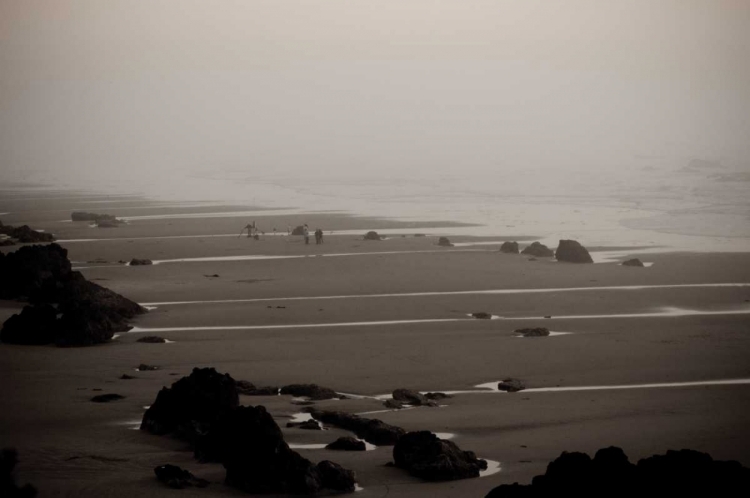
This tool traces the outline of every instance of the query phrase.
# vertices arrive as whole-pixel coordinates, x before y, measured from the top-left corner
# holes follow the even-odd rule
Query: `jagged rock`
[[[197,435],[206,433],[223,416],[239,405],[239,399],[234,379],[227,374],[221,374],[212,368],[194,368],[190,376],[184,377],[172,384],[170,388],[162,388],[154,402],[144,414],[140,429],[151,433],[160,435],[172,433],[193,442]]]
[[[333,462],[325,460],[318,463],[316,469],[320,477],[322,487],[336,491],[343,492],[352,492],[355,490],[356,478],[354,471],[348,470]]]
[[[273,386],[269,386],[255,387],[252,383],[245,381],[238,381],[238,393],[243,395],[252,396],[278,396],[280,388]]]
[[[517,242],[516,242],[507,241],[502,244],[500,248],[500,252],[504,253],[513,254],[518,254],[519,252],[519,247]]]
[[[5,255],[0,266],[0,299],[13,299],[30,296],[45,286],[54,286],[68,278],[71,273],[71,264],[67,257],[67,250],[54,243],[44,246],[38,245],[26,246]]]
[[[406,432],[401,428],[387,424],[377,419],[369,419],[346,413],[337,411],[324,411],[312,409],[310,412],[313,418],[322,422],[327,425],[335,426],[353,432],[357,437],[375,445],[382,446],[389,446],[394,444]]]
[[[524,249],[521,254],[526,255],[537,257],[554,257],[555,253],[549,248],[545,245],[537,241],[531,244]]]
[[[138,371],[153,371],[160,370],[159,366],[143,364],[140,364],[137,368]]]
[[[37,494],[37,490],[28,483],[22,487],[18,487],[13,476],[13,472],[18,462],[17,453],[15,449],[5,448],[0,453],[0,495],[4,498],[34,498]]]
[[[160,466],[154,468],[154,472],[158,480],[171,488],[178,489],[182,489],[188,487],[195,487],[202,488],[207,487],[209,483],[207,480],[195,477],[192,473],[177,466],[168,464]]]
[[[133,258],[129,263],[130,266],[141,266],[152,265],[153,263],[151,260],[147,259],[139,259]]]
[[[25,306],[20,314],[12,315],[3,325],[0,335],[2,342],[14,344],[39,345],[49,344],[55,341],[57,333],[57,310],[49,304],[43,304],[32,306]]]
[[[8,235],[11,239],[15,239],[21,243],[34,243],[53,242],[55,239],[53,235],[48,233],[37,231],[32,229],[26,225],[19,227],[15,227],[7,225],[0,225],[0,234]]]
[[[438,481],[453,480],[478,477],[481,470],[487,469],[487,462],[477,458],[473,452],[463,451],[453,442],[439,439],[436,435],[428,431],[409,432],[398,440],[393,450],[393,455],[395,466],[406,470],[412,475],[431,481]]]
[[[437,245],[443,247],[453,247],[453,245],[447,237],[439,237]]]
[[[126,397],[115,393],[109,393],[107,394],[97,395],[91,398],[90,401],[100,403],[107,403],[113,401],[120,400]]]
[[[517,379],[508,378],[503,380],[498,384],[498,388],[500,391],[513,392],[517,392],[521,391],[525,389],[525,385],[521,381]]]
[[[291,422],[287,423],[286,428],[296,428],[306,430],[322,430],[321,426],[317,421],[313,420],[307,420],[303,422]]]
[[[368,231],[364,236],[363,240],[382,240],[381,236],[376,232],[374,231]]]
[[[623,451],[616,447],[600,449],[592,460],[586,453],[565,453],[549,464],[545,474],[534,477],[531,485],[502,485],[490,491],[486,498],[573,496],[588,498],[604,496],[744,496],[750,494],[750,470],[735,461],[715,461],[707,454],[691,450],[669,451],[664,455],[656,455],[639,461],[637,465],[631,464]]]
[[[352,437],[340,437],[335,441],[327,445],[326,449],[332,450],[349,451],[366,451],[366,446],[365,442]]]
[[[322,400],[333,399],[338,397],[337,393],[331,389],[313,384],[293,384],[282,387],[279,394],[286,395],[290,395],[298,397],[307,397],[313,400]]]
[[[163,338],[158,336],[147,336],[140,338],[135,342],[144,343],[166,343],[166,339]]]
[[[525,337],[545,337],[550,335],[549,329],[544,327],[537,327],[535,328],[525,328],[517,329],[513,332],[516,334]]]
[[[492,318],[492,316],[490,313],[482,312],[475,312],[471,314],[472,317],[478,319],[486,319],[488,320]]]
[[[435,402],[430,400],[425,396],[418,392],[406,389],[395,389],[392,394],[394,400],[403,404],[408,404],[414,406],[427,406],[434,407],[438,405]]]
[[[555,255],[556,259],[561,262],[580,263],[593,263],[593,260],[587,250],[578,242],[574,240],[560,240]]]
[[[624,261],[621,266],[638,267],[644,267],[644,265],[638,258],[635,258]]]

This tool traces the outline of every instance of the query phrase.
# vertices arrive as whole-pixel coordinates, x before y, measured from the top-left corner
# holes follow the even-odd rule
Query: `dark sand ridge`
[[[138,320],[137,326],[268,324],[374,321],[404,317],[458,317],[457,322],[366,327],[324,327],[317,329],[165,332],[174,345],[145,345],[134,342],[141,334],[124,334],[111,344],[88,348],[65,349],[0,345],[0,370],[10,381],[0,384],[0,395],[12,409],[0,411],[0,442],[20,449],[19,480],[36,483],[47,497],[55,490],[75,496],[157,496],[164,492],[152,476],[152,467],[169,461],[219,483],[224,477],[222,466],[196,464],[182,442],[129,430],[123,422],[140,419],[144,406],[152,403],[158,390],[198,366],[211,366],[262,386],[312,381],[341,391],[377,395],[395,388],[469,390],[479,383],[511,376],[523,379],[531,390],[509,395],[463,394],[446,401],[446,408],[379,413],[377,417],[410,430],[424,429],[455,433],[457,445],[502,463],[503,471],[492,477],[440,484],[423,483],[383,464],[391,459],[389,449],[347,454],[318,450],[299,450],[314,461],[329,458],[357,471],[363,490],[359,496],[482,496],[499,483],[530,480],[563,450],[593,451],[609,444],[621,445],[632,459],[687,446],[750,465],[750,439],[745,416],[750,405],[750,386],[736,385],[535,393],[534,388],[641,384],[749,378],[747,316],[740,315],[544,320],[543,326],[576,333],[553,338],[519,339],[511,331],[530,324],[524,320],[465,320],[465,312],[486,311],[522,316],[634,313],[666,306],[718,311],[747,306],[748,289],[698,287],[487,295],[450,295],[327,300],[269,303],[210,303],[160,308]],[[121,267],[84,270],[86,276],[141,302],[404,293],[408,292],[750,282],[750,256],[743,254],[654,254],[655,266],[644,271],[610,264],[575,266],[489,253],[445,253],[367,256],[360,258],[311,258],[271,261],[174,264],[137,268]],[[170,258],[253,253],[252,241],[225,239],[170,241],[70,245],[72,260],[159,257],[139,251],[150,247]],[[265,404],[282,425],[298,409],[286,396],[243,398],[243,404]],[[329,239],[324,247],[272,244],[271,253],[316,251],[351,252],[350,244],[365,244],[342,237]],[[326,443],[348,433],[334,429],[319,433],[284,428],[288,442]],[[358,412],[383,410],[379,400],[322,401],[318,406]],[[423,250],[429,241],[417,239],[391,239],[382,250]],[[123,400],[99,406],[89,402],[94,387],[128,396]],[[137,373],[135,380],[117,380],[141,362],[162,365],[162,371]],[[167,222],[152,220],[137,228],[152,235],[172,229]],[[200,492],[200,496],[241,496],[218,483]],[[5,317],[18,305],[10,303],[0,311]]]

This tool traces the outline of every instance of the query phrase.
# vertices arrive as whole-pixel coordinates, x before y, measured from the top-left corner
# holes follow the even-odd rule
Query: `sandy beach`
[[[31,191],[3,197],[0,207],[4,224],[27,224],[54,234],[84,276],[151,309],[132,323],[135,328],[107,344],[83,348],[0,345],[1,388],[0,445],[19,449],[18,482],[32,482],[43,496],[158,496],[165,490],[153,477],[153,466],[173,462],[212,482],[207,489],[181,491],[186,496],[238,496],[243,494],[223,484],[222,465],[197,463],[184,442],[135,430],[159,389],[205,365],[260,386],[312,382],[349,395],[347,399],[316,402],[316,406],[356,413],[378,412],[370,416],[407,429],[448,433],[461,448],[500,464],[499,473],[447,483],[426,483],[386,464],[393,459],[390,446],[363,452],[336,452],[304,446],[326,444],[347,433],[342,430],[309,431],[283,428],[286,440],[312,461],[330,459],[356,471],[361,496],[483,496],[500,483],[527,482],[563,451],[593,452],[610,444],[622,447],[633,460],[671,449],[691,448],[750,465],[750,437],[745,416],[750,408],[750,252],[650,252],[640,256],[650,268],[627,268],[613,262],[579,265],[498,253],[501,241],[529,242],[545,235],[514,232],[480,236],[451,236],[454,247],[437,247],[437,236],[460,224],[407,222],[349,216],[339,212],[302,214],[293,209],[269,211],[258,207],[153,202],[146,199],[67,192]],[[398,388],[457,392],[438,407],[386,411],[381,397]],[[241,397],[242,405],[265,405],[281,427],[301,409],[290,396]],[[128,224],[112,229],[90,228],[86,222],[69,222],[71,211],[83,207],[130,219]],[[324,245],[305,245],[301,237],[286,236],[287,227],[305,223],[325,230]],[[528,390],[509,394],[476,386],[510,377],[522,379]],[[515,329],[540,326],[562,333],[540,338],[516,337]],[[240,228],[254,219],[265,233],[258,241],[237,235]],[[96,393],[118,393],[126,398],[106,405],[88,401]],[[24,303],[0,301],[0,320],[18,312]],[[165,344],[137,343],[139,337],[156,334],[171,341]],[[379,241],[361,240],[371,228],[388,237]],[[132,257],[154,260],[151,266],[126,266]],[[135,372],[141,362],[161,366],[159,371]],[[629,253],[627,247],[601,247],[599,252]],[[481,321],[468,315],[482,310],[495,318]]]

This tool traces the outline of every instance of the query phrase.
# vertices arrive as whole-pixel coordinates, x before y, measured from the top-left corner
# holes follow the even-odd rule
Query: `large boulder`
[[[432,481],[443,481],[479,477],[481,470],[487,469],[487,462],[477,458],[473,452],[463,451],[453,442],[439,439],[436,435],[428,431],[409,432],[400,438],[393,449],[393,456],[396,467],[402,468],[417,477]]]
[[[516,242],[507,241],[502,244],[500,248],[500,252],[504,253],[513,254],[518,254],[519,252],[519,247],[517,242]]]
[[[518,392],[524,390],[525,386],[521,380],[517,379],[509,378],[505,379],[498,383],[498,390],[508,392]]]
[[[439,237],[437,244],[438,246],[445,247],[453,247],[453,245],[447,237]]]
[[[369,231],[364,235],[363,240],[375,240],[379,241],[383,239],[381,237],[377,232],[373,231]]]
[[[370,419],[343,412],[335,411],[325,411],[312,409],[310,413],[312,417],[326,424],[338,427],[353,432],[357,437],[366,441],[374,445],[383,446],[387,446],[394,445],[398,439],[406,433],[402,428],[387,424],[377,419]]]
[[[535,241],[524,249],[520,254],[536,257],[554,257],[555,253],[545,245],[537,241]]]
[[[57,334],[57,310],[52,306],[48,304],[42,304],[33,306],[25,306],[20,314],[13,315],[3,324],[2,331],[0,331],[0,341],[7,343],[15,344],[38,345],[49,344],[55,341]]]
[[[691,450],[669,451],[664,455],[656,455],[639,461],[637,465],[631,464],[622,449],[615,447],[599,449],[593,459],[584,453],[566,452],[549,464],[545,474],[534,477],[530,485],[502,485],[492,490],[486,498],[570,496],[588,497],[616,496],[747,496],[750,492],[750,470],[733,461],[715,461],[707,454]]]
[[[560,240],[555,255],[556,259],[561,262],[580,263],[593,263],[593,260],[587,250],[578,242],[574,240]]]
[[[154,402],[144,414],[140,428],[153,434],[162,435],[172,433],[194,443],[198,436],[204,434],[214,426],[218,420],[240,405],[235,380],[227,374],[220,374],[213,368],[194,368],[190,376],[184,377],[172,384],[170,388],[162,388]]]
[[[4,256],[0,265],[0,298],[7,299],[27,298],[44,287],[52,286],[69,278],[71,271],[71,264],[67,257],[67,250],[54,243],[49,245],[36,245],[21,247],[17,251],[9,253]]]
[[[329,388],[319,386],[315,384],[293,384],[282,387],[279,393],[283,395],[291,395],[297,397],[306,397],[312,400],[325,400],[337,398],[338,394],[333,390]]]

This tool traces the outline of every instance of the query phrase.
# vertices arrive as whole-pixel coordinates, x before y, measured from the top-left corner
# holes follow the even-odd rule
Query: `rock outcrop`
[[[487,469],[487,462],[477,458],[473,452],[463,451],[453,442],[439,439],[436,435],[428,431],[409,432],[398,440],[393,450],[393,456],[396,467],[404,469],[414,476],[431,481],[443,481],[479,477],[481,470]]]
[[[525,389],[525,385],[518,379],[509,378],[505,379],[498,383],[498,390],[508,392],[517,392],[521,391]]]
[[[300,236],[304,235],[304,231],[305,227],[301,225],[302,226],[297,226],[292,230],[291,235],[296,236]]]
[[[445,247],[453,247],[453,245],[447,237],[439,237],[437,244],[438,246]]]
[[[437,403],[418,392],[402,388],[394,390],[392,394],[393,400],[403,404],[407,404],[413,406],[423,406],[436,407]]]
[[[545,245],[537,241],[535,241],[524,249],[520,254],[536,257],[554,257],[555,253],[549,248]]]
[[[312,400],[325,400],[337,398],[338,394],[334,390],[314,384],[293,384],[282,387],[279,394],[286,395],[291,395],[297,397],[306,397]]]
[[[383,239],[381,237],[377,232],[373,231],[369,231],[364,235],[363,240],[375,240],[379,241]]]
[[[402,435],[406,433],[402,428],[390,425],[377,419],[370,419],[361,417],[347,413],[338,411],[325,411],[312,409],[310,413],[312,417],[326,424],[338,427],[353,432],[357,437],[375,445],[382,446],[389,446],[395,444]]]
[[[624,261],[621,266],[636,267],[644,267],[644,265],[638,258],[635,258]]]
[[[192,442],[196,440],[198,436],[206,433],[216,424],[218,420],[239,406],[239,399],[234,379],[227,374],[221,374],[212,368],[195,368],[190,375],[177,381],[169,388],[164,387],[158,394],[156,399],[144,414],[140,429],[157,435],[172,434]]]
[[[518,254],[519,252],[519,247],[517,242],[516,242],[507,241],[502,244],[500,248],[500,252],[510,254]]]
[[[168,464],[166,465],[158,466],[154,468],[154,472],[158,480],[171,488],[178,489],[189,487],[205,488],[209,483],[207,480],[195,477],[192,473],[177,466]]]
[[[152,261],[148,259],[140,259],[134,258],[129,262],[129,266],[142,266],[153,265]]]
[[[335,441],[327,445],[325,448],[330,450],[347,451],[366,451],[366,446],[365,442],[352,437],[340,437]]]
[[[599,450],[593,459],[584,453],[572,453],[564,452],[548,466],[545,474],[534,477],[531,485],[502,485],[493,489],[485,498],[500,498],[570,496],[589,498],[605,496],[745,496],[750,494],[750,470],[735,461],[715,461],[707,454],[691,450],[669,451],[664,455],[657,455],[641,460],[635,465],[630,462],[621,448],[610,447]]]
[[[549,329],[544,327],[536,327],[534,328],[525,328],[517,329],[513,332],[516,334],[525,337],[545,337],[550,335]]]
[[[484,319],[488,320],[492,318],[492,314],[485,312],[475,312],[471,314],[472,317],[478,319]]]
[[[556,259],[561,262],[578,263],[593,263],[593,260],[587,250],[578,242],[574,240],[560,240],[557,248],[555,254]]]
[[[0,221],[0,234],[6,235],[11,239],[13,239],[20,243],[40,243],[53,242],[55,239],[53,235],[48,233],[37,231],[30,228],[29,226],[25,225],[19,227],[15,227],[7,225],[3,225]]]

